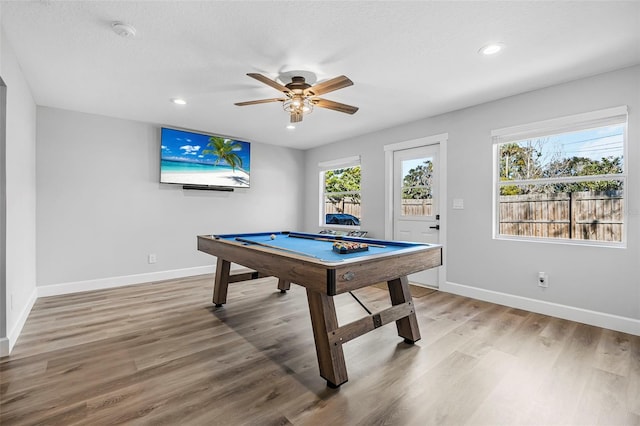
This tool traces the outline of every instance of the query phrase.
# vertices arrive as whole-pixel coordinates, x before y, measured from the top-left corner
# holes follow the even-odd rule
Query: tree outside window
[[[417,160],[412,160],[403,162],[403,176],[401,200],[401,214],[404,216],[430,216],[432,212],[433,163],[431,158],[425,158],[420,160],[418,165],[413,165]]]
[[[349,167],[345,167],[331,170],[327,170],[321,173],[321,178],[323,182],[323,191],[324,225],[359,226],[361,217],[361,169],[360,165]]]

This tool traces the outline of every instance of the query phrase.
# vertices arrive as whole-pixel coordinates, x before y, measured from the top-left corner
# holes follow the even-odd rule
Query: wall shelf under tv
[[[233,192],[235,188],[227,187],[208,186],[204,185],[183,185],[183,190],[205,190],[216,191]]]

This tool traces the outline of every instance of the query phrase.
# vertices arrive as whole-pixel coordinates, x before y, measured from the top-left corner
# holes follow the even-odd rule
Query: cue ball
[[[276,239],[276,235],[275,234],[271,234],[270,237],[271,240],[275,240]]]

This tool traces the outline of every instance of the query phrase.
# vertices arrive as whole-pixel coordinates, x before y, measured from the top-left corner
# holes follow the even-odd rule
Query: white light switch
[[[452,208],[455,209],[464,209],[464,200],[462,199],[453,199]]]

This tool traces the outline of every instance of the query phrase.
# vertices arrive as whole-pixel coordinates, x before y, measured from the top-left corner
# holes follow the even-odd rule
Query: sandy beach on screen
[[[242,170],[236,170],[220,171],[205,173],[170,173],[168,172],[162,173],[161,180],[165,183],[174,183],[200,185],[225,186],[244,186],[249,187],[249,174]]]

